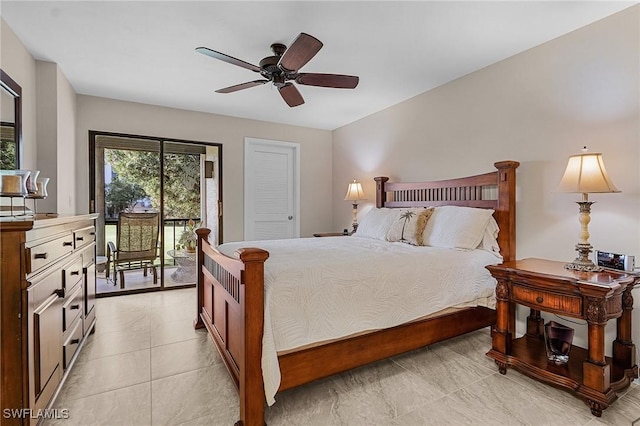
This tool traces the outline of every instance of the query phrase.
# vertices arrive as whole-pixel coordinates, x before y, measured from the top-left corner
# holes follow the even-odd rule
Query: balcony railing
[[[174,249],[179,239],[182,232],[185,228],[187,223],[190,219],[177,218],[163,219],[163,231],[162,236],[164,243],[164,264],[170,266],[176,265],[174,258],[168,255],[167,252]],[[107,242],[111,241],[115,243],[117,234],[117,218],[105,218],[105,251]],[[200,222],[200,218],[192,218],[196,223]]]

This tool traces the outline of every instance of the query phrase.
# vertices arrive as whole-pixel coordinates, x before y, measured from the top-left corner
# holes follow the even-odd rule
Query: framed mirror
[[[22,111],[21,104],[21,87],[2,70],[0,68],[0,169],[4,170],[19,169],[21,164],[22,137],[21,120]]]

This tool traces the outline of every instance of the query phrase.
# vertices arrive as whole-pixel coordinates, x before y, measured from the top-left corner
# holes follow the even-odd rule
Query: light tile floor
[[[635,384],[599,418],[593,417],[582,401],[561,390],[542,384],[511,370],[504,376],[499,374],[495,365],[485,354],[490,346],[490,332],[486,329],[278,394],[276,405],[267,409],[266,420],[269,425],[538,425],[629,425],[640,416],[640,386]],[[205,332],[192,327],[195,309],[195,288],[98,299],[97,305],[98,324],[95,334],[90,336],[73,369],[54,404],[54,408],[69,410],[70,418],[45,422],[50,425],[232,425],[238,418],[237,394],[228,373]]]
[[[158,265],[157,270],[158,275],[156,284],[153,283],[153,275],[150,270],[145,277],[142,269],[134,269],[125,271],[125,290],[138,290],[148,288],[159,288],[161,279],[162,269]],[[184,272],[184,268],[178,272],[178,267],[172,266],[165,266],[164,271],[164,283],[165,287],[191,285],[195,285],[195,270],[192,274]],[[110,271],[110,279],[105,278],[105,271],[97,272],[96,289],[98,294],[109,293],[116,293],[123,291],[120,286],[121,283],[119,275],[116,286],[113,282],[113,271]]]

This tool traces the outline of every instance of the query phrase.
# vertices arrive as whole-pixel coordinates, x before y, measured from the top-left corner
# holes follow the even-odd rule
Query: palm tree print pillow
[[[423,241],[423,232],[426,225],[433,212],[433,207],[427,208],[416,208],[402,209],[397,219],[392,225],[386,237],[387,241],[394,242],[402,242],[414,245],[422,245]]]

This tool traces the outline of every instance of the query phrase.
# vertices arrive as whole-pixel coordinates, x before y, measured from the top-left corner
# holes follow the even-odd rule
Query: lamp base
[[[580,271],[593,272],[598,272],[603,271],[603,268],[595,264],[589,257],[590,253],[593,251],[593,247],[589,244],[578,243],[576,246],[576,250],[578,253],[578,257],[572,262],[565,265],[565,269]]]

